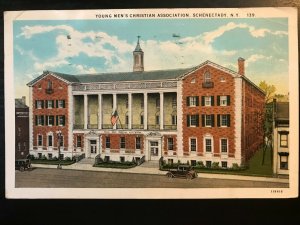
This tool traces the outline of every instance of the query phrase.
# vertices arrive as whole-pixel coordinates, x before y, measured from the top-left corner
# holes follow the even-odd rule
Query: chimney
[[[240,57],[238,59],[238,72],[239,74],[244,76],[245,74],[245,63],[244,65],[245,59]]]
[[[26,106],[26,97],[24,96],[22,96],[22,101]]]

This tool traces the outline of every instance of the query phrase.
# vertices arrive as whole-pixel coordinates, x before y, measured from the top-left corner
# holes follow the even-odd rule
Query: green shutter
[[[35,124],[37,127],[38,123],[38,117],[39,116],[35,115]]]
[[[203,113],[201,116],[202,127],[205,127],[205,115]]]
[[[45,100],[45,108],[48,108],[48,100]]]
[[[44,108],[44,101],[42,99],[41,103],[43,104],[41,104],[41,108]]]
[[[217,114],[217,126],[220,127],[220,114]]]
[[[190,115],[187,115],[187,127],[190,127]]]
[[[61,100],[63,101],[63,108],[65,108],[65,100]]]
[[[62,123],[63,121],[63,126],[65,126],[65,116],[61,117],[63,118],[63,120]]]
[[[214,106],[214,96],[211,96],[211,106]]]
[[[229,107],[230,103],[230,95],[227,95],[227,104]]]
[[[196,96],[196,106],[199,106],[199,96]]]
[[[204,106],[205,104],[205,96],[201,96],[201,105]]]
[[[215,123],[214,122],[214,114],[211,114],[211,125],[213,128]]]
[[[46,125],[47,127],[48,123],[48,116],[46,116],[45,126]]]
[[[187,96],[186,101],[187,106],[190,106],[189,97],[188,98]]]
[[[218,94],[217,99],[217,106],[220,106],[220,96]]]
[[[37,110],[37,100],[35,100],[35,107]]]
[[[58,108],[58,100],[56,100],[56,108]]]
[[[199,114],[196,114],[196,127],[199,127]]]
[[[230,127],[230,114],[227,114],[227,127]]]
[[[41,125],[44,125],[44,115],[41,115],[41,119],[42,123]]]
[[[56,116],[56,126],[60,125],[59,124],[58,116]]]

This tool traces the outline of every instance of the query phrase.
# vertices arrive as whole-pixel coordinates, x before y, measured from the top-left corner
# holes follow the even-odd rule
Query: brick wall
[[[105,151],[106,147],[106,137],[110,137],[110,149],[119,151],[120,149],[120,143],[121,137],[125,137],[125,151],[128,153],[133,153],[135,152],[136,144],[136,137],[140,137],[141,143],[141,144],[140,150],[143,151],[144,147],[144,135],[126,134],[105,134],[107,135],[102,135],[102,150]]]
[[[168,153],[168,138],[172,138],[173,140],[173,155],[176,155],[177,153],[177,135],[164,135],[163,138],[163,149],[164,155],[167,155]]]
[[[37,135],[43,135],[43,150],[47,149],[47,132],[53,132],[53,146],[56,151],[58,144],[58,139],[56,133],[57,131],[61,131],[64,138],[64,146],[63,150],[67,151],[68,143],[68,109],[69,105],[68,100],[68,85],[64,82],[51,75],[47,75],[32,86],[32,105],[29,107],[32,107],[33,117],[32,119],[33,123],[33,143],[34,149],[37,149]],[[57,126],[56,122],[55,125],[51,126],[44,125],[40,126],[36,126],[36,115],[41,115],[45,116],[44,120],[46,120],[46,116],[54,116],[55,121],[57,116],[65,116],[65,126]],[[56,100],[65,100],[65,108],[56,108]],[[44,107],[40,109],[36,109],[36,100],[42,100],[44,103]],[[46,101],[53,100],[54,102],[54,108],[46,108]],[[52,92],[46,93],[46,90],[48,86],[48,81],[52,81]]]
[[[26,158],[26,157],[29,153],[29,108],[16,108],[15,123],[15,158],[17,159]]]
[[[220,156],[220,138],[227,138],[229,147],[228,152],[229,157],[234,157],[235,155],[234,129],[235,125],[235,115],[234,111],[235,103],[234,99],[235,95],[234,88],[234,78],[229,74],[215,68],[209,65],[206,65],[184,78],[183,83],[183,96],[182,100],[183,118],[183,152],[185,156],[190,155],[189,148],[189,138],[193,137],[197,138],[197,155],[202,156],[204,153],[203,145],[204,136],[210,134],[213,138],[214,152],[213,150],[214,156]],[[213,127],[202,127],[201,114],[214,114],[215,126]],[[226,114],[230,115],[230,127],[217,127],[217,114]],[[192,115],[195,114],[199,114],[199,127],[187,127],[187,115]],[[230,96],[230,106],[217,106],[217,96]],[[202,85],[204,81],[204,75],[207,71],[211,74],[211,82],[213,82],[213,88],[203,88]],[[214,96],[214,106],[201,106],[201,102],[202,96]],[[199,96],[199,106],[187,106],[187,96]]]

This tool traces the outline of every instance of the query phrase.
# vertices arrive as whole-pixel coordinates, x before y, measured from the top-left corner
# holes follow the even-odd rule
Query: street
[[[190,180],[178,178],[168,178],[165,176],[160,175],[140,174],[127,173],[107,172],[90,171],[49,169],[47,168],[35,168],[31,171],[26,171],[22,172],[18,171],[15,172],[15,181],[16,188],[96,188],[289,188],[287,183],[266,182],[260,181],[253,181],[221,179],[201,178],[201,173],[197,179]]]

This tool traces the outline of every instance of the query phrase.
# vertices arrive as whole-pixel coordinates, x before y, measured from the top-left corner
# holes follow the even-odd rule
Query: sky
[[[159,19],[85,20],[18,20],[13,23],[14,40],[13,40],[15,96],[17,99],[24,95],[28,99],[29,90],[26,84],[47,70],[70,74],[89,74],[111,72],[123,72],[132,71],[133,63],[132,52],[137,44],[137,36],[141,36],[140,45],[144,53],[144,63],[146,71],[167,69],[186,68],[196,66],[208,60],[233,70],[237,72],[237,60],[240,56],[245,59],[245,75],[257,85],[264,79],[267,83],[276,85],[277,93],[288,94],[288,20],[284,18],[272,18],[200,19],[194,18],[192,19]]]

